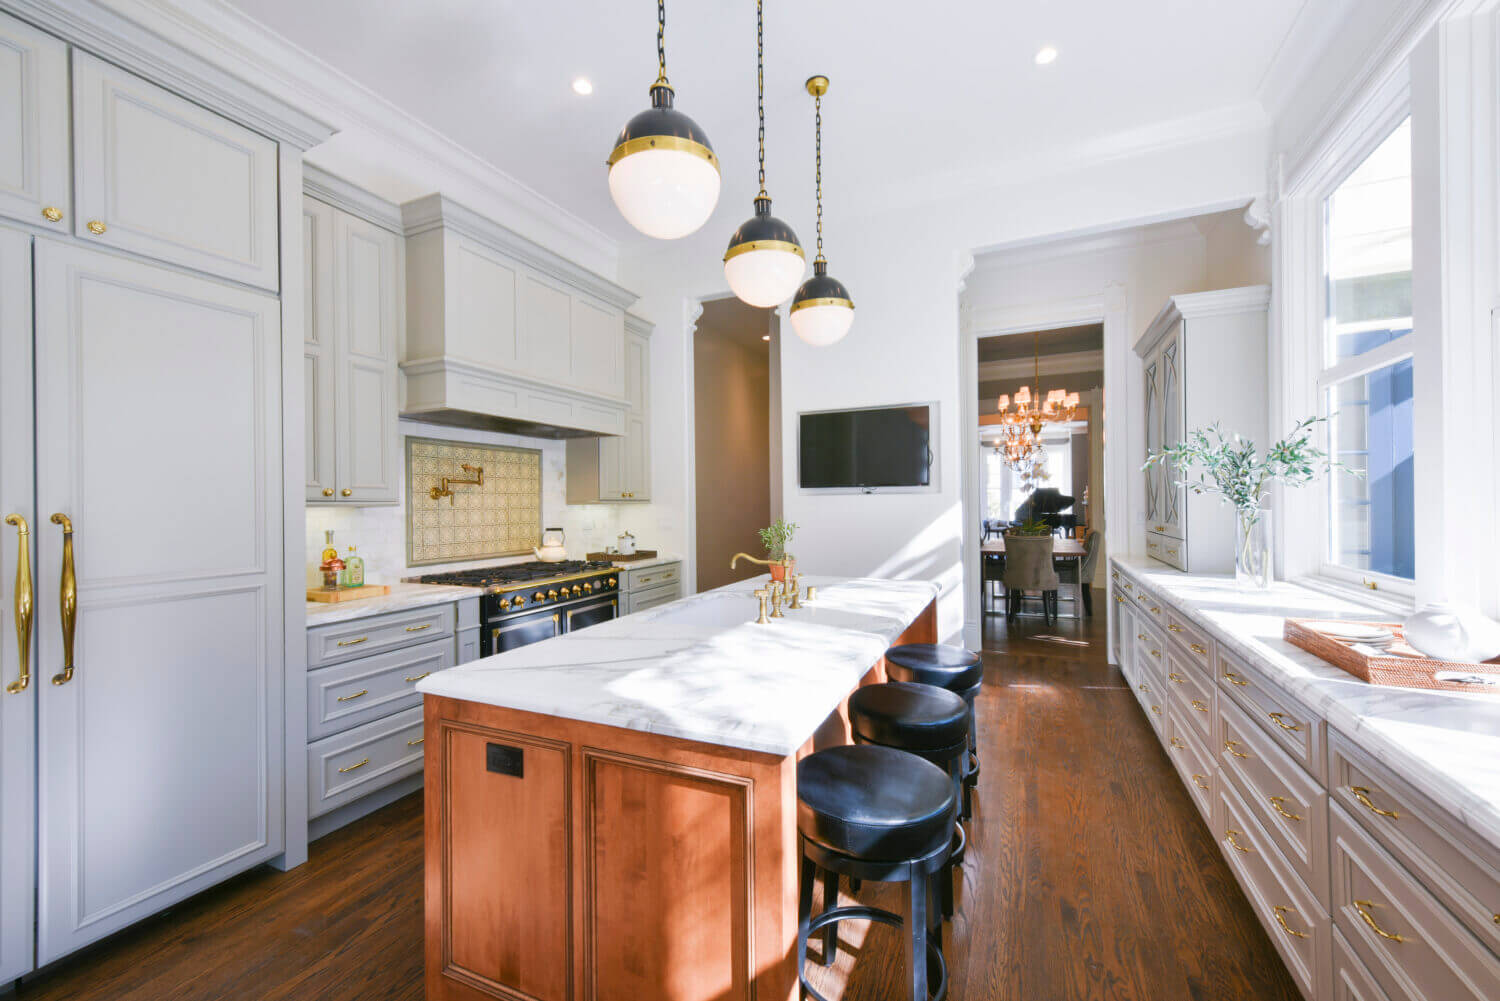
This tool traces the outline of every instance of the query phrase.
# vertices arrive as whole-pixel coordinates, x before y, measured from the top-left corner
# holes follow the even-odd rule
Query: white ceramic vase
[[[1407,643],[1430,658],[1461,662],[1484,662],[1500,656],[1500,624],[1471,609],[1445,603],[1433,603],[1424,606],[1404,621],[1403,630]]]

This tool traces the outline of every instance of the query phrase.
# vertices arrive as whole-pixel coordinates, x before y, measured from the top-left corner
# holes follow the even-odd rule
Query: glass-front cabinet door
[[[1183,324],[1180,319],[1163,344],[1160,357],[1159,376],[1160,380],[1161,434],[1163,447],[1170,447],[1181,443],[1185,434],[1184,423],[1184,402],[1182,394],[1182,340]],[[1166,464],[1161,470],[1161,506],[1159,510],[1159,525],[1156,530],[1177,538],[1183,538],[1183,520],[1185,512],[1185,489],[1175,486],[1179,471]]]
[[[1160,449],[1162,442],[1160,383],[1161,358],[1159,354],[1153,354],[1145,363],[1145,409],[1146,451],[1148,457]],[[1145,511],[1148,527],[1155,527],[1161,516],[1161,485],[1164,481],[1163,472],[1160,466],[1153,464],[1145,469],[1146,483]]]

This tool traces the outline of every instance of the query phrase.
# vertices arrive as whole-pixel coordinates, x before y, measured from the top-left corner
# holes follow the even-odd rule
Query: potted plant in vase
[[[768,552],[769,561],[768,565],[773,581],[788,581],[795,571],[795,557],[788,553],[787,548],[798,526],[783,519],[779,519],[771,525],[759,530],[759,535]]]
[[[1193,431],[1179,443],[1150,454],[1142,469],[1158,463],[1174,478],[1174,485],[1201,494],[1218,494],[1224,502],[1232,505],[1236,512],[1235,580],[1244,587],[1268,588],[1273,578],[1271,514],[1264,506],[1272,483],[1298,487],[1335,468],[1357,475],[1363,473],[1331,459],[1326,452],[1310,443],[1314,428],[1327,418],[1311,417],[1298,422],[1291,431],[1261,454],[1253,442],[1238,435],[1226,436],[1218,424]]]

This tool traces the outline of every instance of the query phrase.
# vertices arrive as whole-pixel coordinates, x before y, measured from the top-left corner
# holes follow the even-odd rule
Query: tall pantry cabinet
[[[281,231],[300,215],[300,151],[317,126],[262,97],[257,125],[272,133],[280,110],[288,115],[285,132],[274,139],[174,93],[67,43],[64,25],[32,26],[0,13],[0,146],[17,154],[0,157],[0,680],[0,980],[12,980],[287,849],[288,676],[302,667],[287,655],[287,624],[302,608],[287,580],[303,573],[285,547],[289,518],[301,536],[300,469],[302,429],[283,420],[288,391],[298,394],[299,322],[283,331]],[[149,74],[148,60],[165,56],[121,47],[111,53]],[[288,173],[299,182],[289,194],[279,189]]]

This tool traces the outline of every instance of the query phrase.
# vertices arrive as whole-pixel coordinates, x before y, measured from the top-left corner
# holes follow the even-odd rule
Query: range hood
[[[556,439],[624,434],[626,415],[624,344],[625,311],[638,297],[624,288],[555,254],[437,193],[401,206],[406,239],[407,337],[402,370],[407,378],[403,416],[432,423]]]

